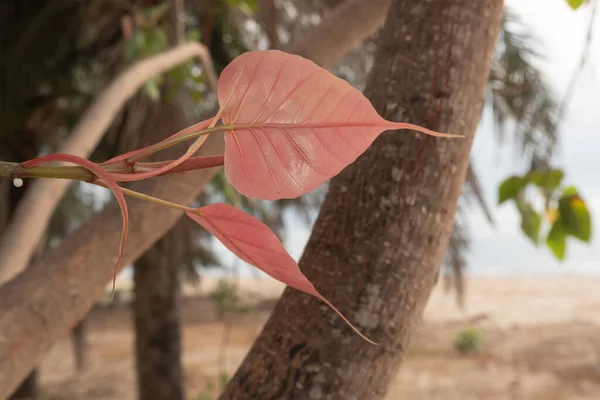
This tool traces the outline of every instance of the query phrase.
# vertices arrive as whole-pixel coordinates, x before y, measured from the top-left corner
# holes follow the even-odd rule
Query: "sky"
[[[497,187],[500,182],[513,173],[525,173],[525,166],[515,155],[513,148],[509,144],[500,151],[489,124],[484,122],[477,134],[472,151],[473,161],[479,173],[486,199],[490,203],[496,224],[495,228],[490,227],[483,214],[475,207],[467,214],[471,229],[472,243],[468,258],[469,266],[468,273],[475,275],[600,275],[600,235],[594,233],[600,228],[600,179],[594,167],[598,165],[597,158],[600,150],[600,47],[600,15],[596,15],[594,23],[596,31],[587,66],[580,77],[560,131],[562,140],[554,163],[565,170],[564,182],[578,187],[592,214],[592,243],[583,245],[573,240],[568,240],[566,261],[562,263],[557,262],[545,247],[536,247],[520,232],[520,218],[512,204],[497,205]],[[559,97],[563,94],[582,54],[589,17],[589,8],[583,7],[576,11],[571,10],[564,0],[530,0],[526,1],[506,0],[506,6],[520,17],[538,40],[545,60],[540,60],[539,64],[547,79]],[[285,246],[294,258],[299,258],[311,232],[297,223],[292,223]]]

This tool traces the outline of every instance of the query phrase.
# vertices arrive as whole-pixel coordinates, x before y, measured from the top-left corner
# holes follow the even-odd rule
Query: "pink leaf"
[[[271,200],[283,198],[293,198],[315,189],[342,170],[366,150],[381,132],[394,129],[411,129],[434,136],[457,137],[431,131],[411,124],[386,121],[378,114],[365,96],[351,85],[310,61],[299,56],[272,50],[245,53],[235,59],[223,70],[218,83],[218,96],[222,111],[222,120],[225,125],[232,125],[226,134],[225,169],[227,179],[241,193],[249,197]]]
[[[128,233],[128,211],[124,195],[121,189],[108,173],[101,168],[96,164],[84,158],[73,155],[57,153],[43,156],[21,163],[24,168],[30,168],[39,165],[51,162],[69,162],[83,167],[87,169],[103,181],[104,184],[110,189],[119,205],[122,214],[123,222],[118,257],[113,276],[113,292],[114,292],[116,280],[116,275],[120,269]]]
[[[256,267],[277,280],[289,286],[319,298],[329,306],[355,331],[363,338],[371,343],[376,344],[363,335],[325,298],[318,292],[312,284],[302,273],[297,264],[286,251],[274,233],[264,224],[257,219],[227,204],[219,203],[199,208],[196,214],[187,212],[187,215],[217,237],[227,248],[244,261]]]

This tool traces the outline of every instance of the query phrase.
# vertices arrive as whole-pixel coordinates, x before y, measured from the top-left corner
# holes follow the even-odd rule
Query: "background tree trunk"
[[[143,256],[135,264],[135,300],[133,305],[135,318],[136,338],[136,357],[138,392],[138,399],[167,400],[184,400],[182,380],[181,349],[181,336],[179,318],[179,288],[178,273],[182,250],[176,233],[180,231],[181,221],[172,231],[158,242]]]
[[[134,295],[133,310],[135,326],[136,355],[138,398],[142,400],[184,400],[184,392],[182,379],[181,348],[181,337],[179,317],[179,274],[181,261],[185,252],[184,245],[189,242],[182,236],[187,233],[183,226],[184,220],[180,220],[175,227],[134,264]],[[168,100],[166,96],[156,105],[146,98],[141,99],[144,105],[135,109],[146,117],[140,119],[142,124],[135,124],[125,135],[126,144],[122,150],[124,152],[149,145],[162,140],[192,123],[186,116],[178,96]],[[177,156],[184,151],[177,146],[164,152],[161,157]],[[146,132],[143,136],[138,133]]]
[[[377,55],[366,93],[380,114],[389,119],[409,121],[435,130],[466,135],[466,139],[437,139],[405,131],[384,133],[360,159],[333,179],[300,264],[301,268],[318,289],[336,305],[365,333],[381,345],[373,346],[360,339],[325,305],[312,297],[288,288],[248,355],[221,397],[225,399],[379,399],[385,396],[390,381],[395,377],[408,345],[411,331],[437,281],[440,267],[451,231],[458,200],[467,170],[470,149],[482,106],[484,90],[503,7],[503,0],[459,1],[424,1],[398,0],[393,2],[385,25],[379,36]]]

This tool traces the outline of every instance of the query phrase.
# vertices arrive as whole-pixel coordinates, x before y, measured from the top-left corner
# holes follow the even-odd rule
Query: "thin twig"
[[[584,45],[579,62],[572,74],[562,99],[559,105],[557,113],[558,117],[562,120],[566,114],[567,107],[574,93],[576,85],[583,70],[587,63],[592,41],[594,29],[594,20],[596,13],[598,1],[591,1],[591,7],[589,20],[586,33]],[[551,140],[545,160],[545,164],[549,164],[551,158],[557,141],[557,134],[551,135]],[[554,129],[555,133],[561,121],[560,121],[555,124]]]

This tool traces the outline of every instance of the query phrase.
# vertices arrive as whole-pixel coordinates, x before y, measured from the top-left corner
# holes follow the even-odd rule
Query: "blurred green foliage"
[[[214,291],[210,293],[210,297],[215,303],[219,309],[219,312],[221,316],[228,314],[247,314],[252,311],[252,307],[242,302],[238,296],[236,286],[230,281],[226,279],[220,279]]]
[[[500,205],[512,199],[521,216],[521,229],[534,244],[538,245],[543,241],[555,257],[561,261],[565,259],[566,253],[566,241],[569,236],[586,243],[590,243],[592,230],[590,213],[585,202],[575,187],[561,185],[564,175],[563,171],[559,169],[552,169],[544,171],[531,171],[521,176],[511,176],[502,182],[498,190],[498,201]],[[543,207],[534,207],[532,201],[528,198],[532,191],[527,189],[534,189],[538,196],[538,204],[542,199]],[[542,241],[541,236],[546,236]]]

